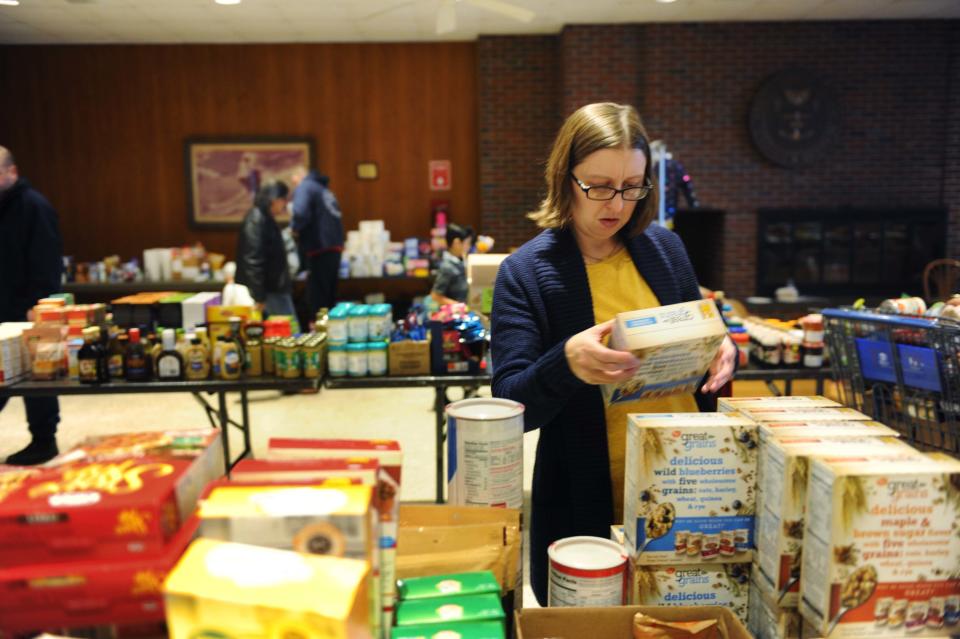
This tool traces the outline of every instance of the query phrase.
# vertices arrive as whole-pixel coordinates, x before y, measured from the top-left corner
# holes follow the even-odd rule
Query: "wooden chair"
[[[937,301],[944,301],[955,293],[960,292],[960,259],[942,258],[930,262],[926,266],[923,273],[924,296],[927,302],[931,304]]]

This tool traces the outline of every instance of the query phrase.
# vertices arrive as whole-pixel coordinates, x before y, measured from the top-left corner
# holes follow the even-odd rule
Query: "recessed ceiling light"
[[[216,3],[222,5],[237,5],[241,3],[241,0],[215,0]]]
[[[18,6],[19,4],[19,0],[0,0],[0,5],[7,6]]]

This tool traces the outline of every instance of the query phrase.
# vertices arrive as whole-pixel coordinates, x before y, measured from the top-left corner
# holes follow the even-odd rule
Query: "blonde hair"
[[[632,106],[607,102],[585,105],[569,116],[562,126],[555,140],[545,171],[547,193],[538,210],[527,214],[542,229],[562,229],[568,226],[572,217],[574,195],[571,175],[572,169],[595,151],[614,148],[642,150],[646,159],[644,181],[652,183],[652,161],[648,136],[637,112]],[[624,239],[641,234],[656,216],[658,208],[658,195],[655,188],[637,206],[628,222],[618,234]]]

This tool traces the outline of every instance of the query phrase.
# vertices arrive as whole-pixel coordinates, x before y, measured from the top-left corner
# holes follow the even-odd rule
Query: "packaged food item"
[[[718,412],[731,412],[743,409],[796,409],[842,407],[840,403],[822,396],[742,396],[738,397],[724,397],[718,398]]]
[[[243,364],[243,360],[240,350],[235,342],[223,336],[218,338],[220,380],[235,380],[239,379],[242,372]]]
[[[960,537],[955,533],[960,516],[960,461],[929,454],[920,459],[878,454],[812,458],[808,486],[801,581],[800,613],[821,633],[833,639],[899,637],[905,632],[917,636],[942,636],[942,630],[925,626],[932,599],[948,598],[960,595],[960,580],[951,577],[960,553]],[[886,623],[877,624],[877,616],[887,610]]]
[[[188,380],[204,380],[209,378],[210,374],[210,356],[206,348],[200,338],[195,337],[190,340],[190,344],[187,350],[185,368],[185,375]]]
[[[65,357],[63,343],[59,341],[41,341],[36,344],[32,368],[33,373],[32,378],[37,381],[53,381],[60,377]]]
[[[627,429],[624,516],[627,547],[636,562],[642,565],[698,564],[708,560],[724,563],[741,563],[750,559],[756,502],[755,490],[758,446],[756,424],[729,425],[720,420],[721,416],[732,422],[740,417],[719,413],[711,421],[703,420],[692,425],[644,418],[640,415],[629,415]],[[725,531],[734,535],[734,552],[720,553],[720,536]],[[683,554],[676,550],[681,541],[684,547]]]
[[[825,346],[823,342],[804,342],[802,347],[803,355],[803,365],[808,368],[819,368],[823,366],[824,360]]]
[[[628,605],[663,606],[714,605],[727,607],[743,622],[747,622],[749,603],[749,588],[751,569],[751,563],[682,565],[670,566],[640,566],[630,561],[627,601]]]
[[[368,322],[369,306],[363,304],[359,304],[350,308],[347,313],[348,319],[348,338],[351,343],[365,343],[369,340],[369,335],[368,331],[369,327]]]
[[[760,440],[764,442],[770,437],[811,437],[815,438],[834,437],[899,437],[900,433],[893,429],[878,422],[872,421],[802,421],[768,422],[759,424]]]
[[[741,414],[758,423],[774,422],[831,421],[871,421],[871,417],[854,409],[845,407],[769,407],[755,408],[744,407],[738,409]]]
[[[922,316],[927,309],[926,303],[922,298],[916,297],[903,297],[901,298],[884,300],[877,309],[882,313],[901,314],[905,315]]]
[[[192,513],[201,489],[202,474],[194,471],[194,460],[165,457],[145,457],[101,462],[78,462],[47,469],[27,478],[0,502],[0,565],[9,566],[84,559],[114,559],[131,555],[153,556],[160,552]]]
[[[632,633],[633,639],[723,639],[725,635],[721,630],[718,620],[712,619],[697,621],[663,621],[643,613],[636,613],[632,627]]]
[[[368,373],[368,368],[367,343],[351,343],[347,345],[348,365],[348,372],[350,377],[365,377]]]
[[[499,583],[491,571],[478,571],[413,578],[400,579],[397,584],[397,592],[401,600],[430,599],[440,597],[448,597],[456,595],[470,595],[491,593],[499,595],[500,591]]]
[[[485,621],[483,622],[456,622],[420,625],[400,626],[391,629],[391,639],[504,639],[504,628],[500,622]]]
[[[345,344],[349,339],[348,316],[349,307],[338,303],[330,312],[328,318],[327,330],[328,338],[331,343]]]
[[[371,376],[381,376],[386,375],[388,368],[388,361],[387,357],[388,349],[388,344],[385,342],[371,342],[367,344],[368,366],[368,371]]]
[[[264,374],[263,359],[263,344],[258,340],[249,340],[246,344],[246,375],[253,377],[259,377]]]
[[[499,597],[494,594],[481,594],[455,597],[443,597],[399,602],[397,609],[397,626],[403,626],[445,623],[456,621],[475,622],[488,621],[504,623],[505,615]]]
[[[331,343],[328,347],[327,353],[328,361],[328,370],[331,377],[343,377],[347,375],[348,369],[347,350],[345,344],[339,344]]]
[[[137,328],[132,328],[128,331],[129,339],[129,343],[126,350],[124,364],[124,373],[127,381],[148,381],[152,375],[152,368],[150,356],[141,340],[140,330]]]
[[[637,371],[631,379],[617,385],[604,385],[603,392],[605,399],[610,403],[695,392],[726,335],[726,328],[714,303],[710,300],[700,300],[618,314],[610,341],[610,348],[634,353],[641,362]]]
[[[310,379],[315,379],[321,376],[323,372],[323,353],[324,339],[316,336],[311,336],[306,339],[300,345],[303,361],[303,376]]]
[[[797,607],[802,555],[804,518],[809,462],[817,455],[839,455],[894,454],[922,459],[921,453],[899,439],[891,437],[825,438],[800,437],[796,438],[771,438],[764,441],[759,458],[757,541],[758,566],[760,573],[756,580],[766,580],[776,592],[778,604],[787,607]]]
[[[748,628],[755,639],[801,639],[801,637],[816,637],[816,634],[801,634],[802,619],[795,608],[787,608],[780,606],[777,602],[777,594],[770,590],[766,590],[754,579],[750,584],[748,617],[747,622]]]
[[[164,583],[167,623],[171,639],[194,639],[198,637],[299,637],[303,639],[326,639],[331,636],[346,639],[372,639],[368,586],[369,565],[364,561],[326,556],[309,555],[276,549],[204,539],[198,539],[192,544]]]
[[[548,549],[549,571],[548,607],[591,607],[623,605],[625,600],[625,578],[627,574],[627,558],[623,546],[607,539],[587,536],[577,536],[558,540],[550,544]]]
[[[268,375],[273,375],[275,372],[275,347],[280,338],[276,337],[266,337],[263,341],[263,363],[264,373]]]
[[[162,584],[196,534],[197,520],[190,519],[159,554],[149,556],[133,555],[127,558],[34,564],[0,569],[0,632],[15,636],[43,629],[91,627],[119,624],[140,624],[164,620]]]

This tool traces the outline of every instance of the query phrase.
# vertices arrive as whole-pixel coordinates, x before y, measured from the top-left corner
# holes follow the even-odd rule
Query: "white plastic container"
[[[348,370],[349,377],[365,377],[368,373],[368,360],[366,344],[360,344],[352,343],[347,346]]]
[[[350,343],[366,343],[368,340],[368,319],[369,307],[366,305],[358,305],[351,308],[348,312],[348,335]]]
[[[330,344],[328,348],[328,370],[331,377],[342,377],[347,375],[348,371],[348,358],[346,346],[342,344]]]
[[[603,607],[624,605],[627,573],[627,558],[622,547],[612,541],[597,537],[579,536],[558,540],[548,547],[549,573],[548,607]]]
[[[386,342],[371,342],[367,344],[368,371],[370,376],[381,376],[386,375],[388,364],[388,346]]]
[[[453,505],[474,505],[495,507],[522,508],[524,405],[510,400],[491,398],[478,398],[459,401],[446,406],[448,433],[448,502]]]
[[[327,326],[328,338],[331,343],[346,343],[348,340],[348,308],[339,304],[331,310],[328,315],[328,322]]]

